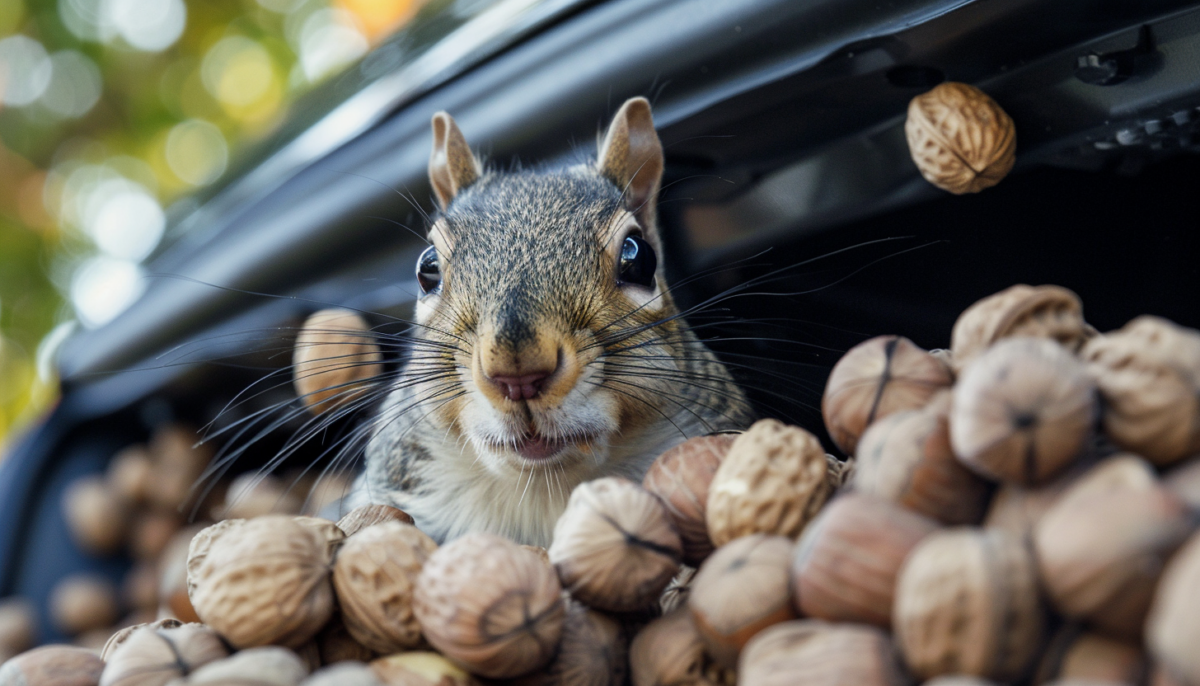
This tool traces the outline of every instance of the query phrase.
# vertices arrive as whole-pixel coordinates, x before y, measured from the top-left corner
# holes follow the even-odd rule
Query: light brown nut
[[[955,453],[968,467],[989,478],[1029,485],[1044,483],[1066,470],[1084,449],[1090,436],[1097,412],[1095,386],[1080,363],[1057,342],[1039,338],[1010,338],[998,342],[965,368],[954,390],[950,421],[951,444]]]
[[[118,607],[117,592],[114,585],[105,578],[89,574],[78,574],[63,578],[52,589],[49,601],[51,618],[55,626],[64,634],[73,635],[90,630],[110,626],[118,619]]]
[[[673,576],[678,572],[683,545],[662,502],[637,484],[619,477],[607,477],[583,483],[576,487],[556,525],[553,542],[548,552],[563,584],[575,598],[596,609],[618,612],[636,611],[651,608]]]
[[[660,455],[651,466],[643,480],[643,486],[662,500],[683,541],[683,562],[696,566],[712,552],[714,546],[709,538],[706,520],[706,508],[710,484],[725,455],[736,438],[737,434],[717,434],[692,438]]]
[[[1125,456],[1104,460],[1070,487],[1034,528],[1033,542],[1043,585],[1052,604],[1066,616],[1087,620],[1120,638],[1138,640],[1156,583],[1167,559],[1185,539],[1193,525],[1187,506],[1176,496],[1156,482],[1150,469],[1139,457]]]
[[[1155,593],[1152,606],[1145,627],[1146,646],[1157,664],[1166,672],[1165,677],[1186,684],[1200,683],[1200,624],[1196,621],[1200,614],[1200,533],[1193,533],[1186,543],[1168,563]]]
[[[429,556],[437,549],[437,544],[414,526],[396,521],[388,521],[361,530],[346,540],[339,552],[333,570],[333,581],[343,620],[351,636],[361,644],[381,654],[388,654],[417,647],[421,641],[420,627],[412,610],[412,600],[417,577]]]
[[[96,686],[105,666],[95,651],[79,647],[60,645],[47,645],[22,653],[6,661],[0,668],[0,684],[19,686]]]
[[[1028,487],[1012,482],[1001,484],[993,496],[983,523],[984,528],[1001,529],[1024,539],[1032,535],[1033,528],[1046,511],[1050,509],[1066,489],[1085,473],[1092,465],[1076,464],[1063,473],[1044,484]]]
[[[1041,646],[1045,622],[1033,557],[1021,540],[1002,531],[959,528],[940,531],[926,537],[910,554],[899,572],[892,624],[899,646],[911,671],[923,678],[959,673],[983,677],[1005,682],[1018,679],[1029,669]]]
[[[708,653],[719,664],[728,669],[735,668],[742,649],[753,636],[767,627],[796,617],[790,592],[789,567],[793,544],[790,539],[780,536],[756,534],[739,538],[718,549],[697,571],[687,603],[694,623],[705,643]]]
[[[377,659],[370,663],[370,668],[385,686],[478,686],[478,681],[465,671],[446,658],[433,652],[415,651],[395,654]]]
[[[118,647],[124,643],[135,632],[146,627],[150,627],[155,630],[164,629],[172,629],[183,625],[184,623],[172,618],[165,618],[158,620],[130,625],[112,633],[100,651],[101,659],[107,662]]]
[[[378,656],[375,652],[360,643],[352,637],[338,612],[322,629],[315,638],[321,665],[328,665],[348,661],[359,662],[368,662]]]
[[[246,648],[269,644],[297,647],[310,640],[330,618],[334,607],[334,595],[329,579],[332,556],[330,543],[318,528],[306,526],[287,516],[264,516],[225,528],[212,539],[202,560],[196,565],[190,559],[188,576],[191,602],[199,616],[237,648]],[[193,551],[197,551],[198,536],[193,541]]]
[[[1056,340],[1071,352],[1078,352],[1087,340],[1097,334],[1083,319],[1082,303],[1075,293],[1063,287],[1052,285],[1031,286],[1024,284],[1017,284],[978,301],[965,310],[956,320],[952,333],[952,365],[959,370],[1000,339],[1012,337],[1038,337]]]
[[[201,624],[187,624],[171,627],[157,623],[138,628],[113,647],[106,646],[108,657],[104,671],[99,682],[100,686],[163,686],[174,679],[190,674],[201,666],[228,657],[228,650],[214,631]]]
[[[170,616],[185,622],[200,622],[190,602],[188,584],[188,554],[192,539],[205,529],[204,525],[194,524],[179,531],[173,536],[157,562],[158,577],[157,595],[161,616]]]
[[[1062,628],[1050,642],[1044,653],[1032,683],[1043,684],[1054,681],[1069,681],[1080,680],[1098,682],[1133,684],[1144,683],[1148,668],[1146,656],[1140,645],[1117,640],[1092,632],[1082,630],[1079,625],[1067,625]]]
[[[621,627],[614,619],[574,601],[568,601],[562,637],[557,654],[545,668],[506,682],[510,686],[624,686],[628,668],[627,642]]]
[[[697,569],[684,564],[677,575],[671,581],[660,597],[659,606],[663,615],[671,613],[677,608],[684,605],[690,593],[692,582]]]
[[[306,319],[296,339],[293,357],[293,380],[296,393],[314,415],[333,411],[358,399],[367,391],[367,382],[382,372],[382,356],[374,333],[366,321],[357,313],[344,309],[333,308],[316,312]]]
[[[414,524],[414,519],[402,510],[385,505],[369,505],[356,508],[338,520],[337,525],[348,537],[365,528],[386,522],[394,521],[406,524]]]
[[[793,601],[801,616],[827,620],[870,623],[886,628],[890,627],[898,571],[909,553],[924,537],[938,530],[938,523],[930,518],[905,510],[890,502],[868,494],[855,492],[841,495],[826,506],[801,537],[795,549],[791,570]]]
[[[101,476],[88,476],[76,480],[69,485],[63,496],[63,512],[72,540],[84,550],[95,555],[108,555],[116,552],[126,540],[130,511],[128,505],[110,487]]]
[[[137,444],[126,447],[118,452],[109,463],[106,473],[106,482],[113,493],[126,502],[136,505],[146,503],[154,486],[152,461],[145,445]]]
[[[6,658],[24,652],[34,645],[37,626],[33,605],[26,599],[14,596],[0,600],[0,654]]]
[[[808,686],[904,686],[909,682],[899,661],[889,636],[879,628],[853,624],[832,624],[817,620],[798,620],[777,624],[760,633],[746,646],[738,671],[738,683],[756,686],[791,686],[801,682]]]
[[[858,344],[844,355],[833,368],[827,382],[822,399],[822,414],[831,438],[845,454],[854,454],[860,437],[870,424],[892,413],[922,407],[935,393],[954,384],[953,374],[945,363],[914,344],[907,338],[896,336],[879,336]]]
[[[1200,454],[1177,465],[1163,475],[1163,484],[1188,504],[1193,510],[1200,510]]]
[[[187,680],[187,684],[229,684],[248,682],[256,686],[296,686],[309,674],[309,670],[298,655],[289,649],[276,646],[266,646],[244,650],[225,658],[210,662],[193,670]]]
[[[710,487],[706,516],[710,538],[718,547],[738,537],[756,533],[776,534],[796,538],[824,503],[833,490],[828,475],[829,468],[824,450],[816,437],[799,427],[787,426],[776,420],[766,419],[757,422],[734,442],[717,472]]]
[[[1200,332],[1182,327],[1162,318],[1143,315],[1131,321],[1120,330],[1091,339],[1081,353],[1105,400],[1103,422],[1105,432],[1120,446],[1144,457],[1158,466],[1167,466],[1200,451]]]
[[[630,645],[630,670],[633,686],[713,686],[704,676],[707,663],[703,642],[687,608],[681,608],[649,623],[635,636]]]
[[[324,667],[314,672],[302,682],[300,686],[386,686],[369,666],[361,662],[346,661]],[[410,682],[399,686],[415,686]],[[435,686],[446,686],[435,682]]]
[[[152,561],[159,558],[173,536],[183,525],[183,518],[177,513],[151,510],[141,512],[133,519],[129,547],[135,559],[143,561]]]
[[[911,100],[905,125],[905,131],[911,156],[924,178],[937,187],[955,194],[975,193],[999,183],[1011,170],[1015,162],[1016,136],[1013,121],[996,102],[979,89],[965,83],[945,82]]]
[[[997,686],[994,682],[974,676],[964,675],[944,675],[925,681],[922,686]]]
[[[925,408],[892,414],[872,424],[864,434],[856,452],[856,491],[873,494],[950,525],[975,524],[980,521],[988,504],[991,486],[957,460],[950,446],[949,429],[950,391],[939,393]]]
[[[153,436],[148,446],[153,465],[152,474],[153,487],[148,494],[151,504],[164,510],[177,511],[192,500],[193,490],[212,459],[213,451],[211,444],[200,442],[203,437],[192,427],[180,424],[162,426]]]
[[[491,678],[506,678],[528,673],[544,666],[552,659],[561,635],[565,612],[560,583],[553,569],[537,556],[507,539],[487,534],[468,534],[439,548],[427,560],[417,582],[413,610],[429,643],[450,659],[472,672]]]
[[[303,503],[303,496],[280,478],[273,475],[248,472],[234,479],[225,494],[224,502],[211,513],[214,519],[250,519],[271,514],[299,514]]]

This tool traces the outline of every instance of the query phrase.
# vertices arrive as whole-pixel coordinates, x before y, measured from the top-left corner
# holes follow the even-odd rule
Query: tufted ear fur
[[[616,114],[600,146],[598,157],[598,171],[613,182],[624,191],[626,206],[635,213],[646,228],[654,226],[655,206],[664,167],[662,146],[655,130],[649,102],[643,97],[636,97],[626,101]]]
[[[435,114],[432,119],[433,145],[428,167],[429,178],[442,209],[446,208],[458,193],[478,179],[482,172],[481,165],[472,153],[462,133],[453,119],[448,113],[442,111]]]

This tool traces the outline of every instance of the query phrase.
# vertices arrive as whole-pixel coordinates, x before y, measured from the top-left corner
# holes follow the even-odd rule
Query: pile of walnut
[[[467,684],[654,686],[709,685],[901,686],[926,680],[939,686],[1014,683],[1200,685],[1200,533],[1196,533],[1200,454],[1200,333],[1148,316],[1102,336],[1085,323],[1079,298],[1063,288],[1016,286],[973,305],[958,319],[949,351],[926,352],[903,337],[872,338],[848,352],[830,375],[822,407],[830,436],[854,461],[829,458],[817,438],[803,429],[764,419],[743,434],[694,438],[660,456],[640,485],[620,478],[598,479],[575,488],[548,551],[477,533],[438,546],[398,510],[381,506],[358,509],[337,523],[311,517],[272,515],[218,522],[192,538],[186,565],[187,592],[201,624],[165,620],[123,630],[109,639],[100,656],[79,648],[47,647],[22,654],[0,667],[0,683],[153,686],[200,684],[447,686]]]

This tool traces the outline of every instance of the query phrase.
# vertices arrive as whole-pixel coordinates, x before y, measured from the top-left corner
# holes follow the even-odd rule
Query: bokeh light
[[[228,159],[228,151],[225,139],[217,127],[206,121],[194,119],[179,123],[170,130],[166,141],[165,154],[166,160],[172,172],[181,180],[193,186],[203,186],[213,182],[224,173]]]
[[[93,328],[109,322],[124,310],[145,288],[140,267],[134,262],[107,256],[94,256],[84,261],[76,271],[70,285],[70,299],[81,322],[86,327]]]
[[[127,46],[137,50],[152,52],[159,52],[173,45],[181,36],[186,25],[187,7],[182,0],[59,0],[59,14],[63,23],[69,31],[81,40],[95,42],[112,43],[119,39]]]
[[[19,107],[33,103],[45,92],[52,78],[53,66],[49,56],[40,42],[23,35],[15,35],[0,40],[0,90],[4,104]]]
[[[50,112],[59,117],[74,118],[83,116],[94,106],[101,96],[102,88],[101,74],[97,66],[88,58],[80,52],[72,50],[65,50],[54,53],[50,58],[52,73],[48,86],[41,96],[40,100]]]

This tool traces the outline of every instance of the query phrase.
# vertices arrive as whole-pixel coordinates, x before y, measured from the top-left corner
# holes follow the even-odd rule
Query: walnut
[[[913,98],[909,105],[905,131],[911,155],[922,175],[932,184],[954,194],[974,193],[995,185],[1007,175],[1015,163],[1016,136],[1013,121],[996,102],[979,89],[963,83],[945,82],[925,93]]]
[[[376,335],[359,314],[349,310],[336,308],[318,311],[306,319],[295,342],[293,358],[293,379],[297,395],[314,415],[326,413],[344,406],[361,397],[366,390],[365,382],[381,374],[383,358],[376,340]]]
[[[63,497],[63,512],[72,540],[84,550],[96,555],[108,555],[116,552],[125,541],[130,515],[126,502],[110,489],[104,479],[98,476],[78,478],[68,486]]]
[[[1163,484],[1187,503],[1191,508],[1200,510],[1200,456],[1194,456],[1163,474]]]
[[[116,454],[109,463],[106,473],[106,481],[109,487],[117,497],[129,503],[137,505],[147,502],[151,491],[154,487],[152,461],[145,445],[137,444],[125,448]]]
[[[188,624],[177,626],[164,626],[160,624],[140,627],[128,634],[126,638],[106,650],[107,660],[99,686],[163,686],[176,678],[188,675],[201,666],[227,657],[228,651],[216,633],[204,625]]]
[[[329,579],[332,556],[331,544],[318,528],[300,523],[294,518],[285,516],[266,516],[228,526],[203,539],[203,532],[194,539],[188,566],[188,582],[192,604],[202,619],[239,649],[272,643],[295,648],[311,639],[330,617],[334,606],[333,591]],[[193,558],[201,552],[197,545],[203,540],[209,541],[199,561]]]
[[[687,603],[694,623],[706,645],[708,652],[717,663],[728,669],[736,668],[738,657],[746,643],[758,632],[771,625],[794,618],[789,575],[792,541],[782,536],[756,534],[739,538],[720,548],[700,567],[694,579]]]
[[[1200,534],[1193,534],[1167,565],[1154,596],[1153,603],[1145,626],[1146,644],[1150,653],[1169,679],[1182,684],[1200,683],[1200,651],[1196,650],[1200,642],[1200,622],[1195,621],[1200,615]]]
[[[1105,432],[1120,446],[1144,457],[1159,466],[1166,466],[1200,451],[1200,332],[1178,326],[1164,319],[1143,315],[1133,320],[1120,330],[1090,340],[1081,353],[1105,400],[1103,422]]]
[[[246,682],[255,686],[296,686],[309,674],[309,670],[293,651],[278,646],[266,646],[244,650],[226,658],[210,662],[194,670],[187,679],[187,684],[215,684],[223,686]]]
[[[1077,625],[1067,625],[1060,630],[1050,642],[1042,658],[1033,683],[1040,684],[1055,681],[1069,681],[1076,680],[1111,683],[1141,684],[1148,667],[1145,654],[1139,645],[1116,640],[1093,632],[1084,631]]]
[[[796,538],[832,492],[825,452],[816,437],[801,428],[788,426],[770,418],[757,422],[734,442],[717,472],[710,487],[706,516],[711,540],[719,546],[738,537],[754,533],[776,534]]]
[[[678,572],[682,543],[662,502],[637,484],[619,477],[607,477],[580,484],[575,488],[556,526],[549,556],[565,586],[575,598],[596,609],[619,612],[626,612],[651,608],[673,576]]]
[[[889,636],[879,628],[853,624],[832,624],[817,620],[799,620],[777,624],[759,634],[746,646],[739,666],[738,683],[756,686],[791,686],[801,682],[808,686],[905,686],[908,681]]]
[[[706,521],[706,508],[710,484],[725,455],[736,438],[737,434],[718,434],[692,438],[660,455],[651,466],[643,479],[643,486],[662,500],[683,541],[683,562],[696,566],[713,551],[713,544],[709,538]]]
[[[141,513],[134,518],[129,545],[130,551],[136,560],[147,561],[156,560],[163,552],[173,536],[184,524],[178,513],[151,510]]]
[[[633,639],[630,646],[630,669],[633,686],[716,686],[703,677],[707,664],[703,641],[686,608],[681,608],[649,623]]]
[[[510,686],[624,686],[628,669],[627,643],[620,624],[613,619],[574,601],[568,601],[561,640],[558,651],[553,660],[543,669],[508,682]]]
[[[11,597],[0,601],[0,661],[5,660],[28,649],[34,645],[36,630],[36,620],[33,606],[28,600],[18,597]]]
[[[412,611],[412,601],[415,582],[426,560],[437,548],[437,544],[414,526],[396,521],[389,521],[360,530],[346,540],[339,552],[333,570],[334,587],[342,612],[342,618],[351,636],[361,644],[379,653],[388,654],[417,647],[421,641],[420,627]]]
[[[65,634],[74,635],[93,629],[106,627],[114,623],[118,616],[118,601],[115,586],[105,578],[88,574],[79,574],[66,577],[58,582],[52,589],[49,601],[51,618],[55,626]]]
[[[214,519],[248,519],[271,514],[299,514],[304,498],[281,479],[272,475],[247,472],[234,479],[227,489],[223,502],[220,506],[213,508],[212,515]]]
[[[697,570],[692,567],[683,565],[678,573],[671,581],[660,597],[659,604],[662,614],[669,614],[677,608],[683,606],[690,594],[692,581]]]
[[[974,524],[980,521],[987,506],[991,487],[987,482],[963,466],[955,456],[950,445],[949,429],[950,391],[940,393],[924,408],[892,414],[872,424],[863,435],[856,452],[856,474],[855,489],[860,492],[874,494],[949,525]]]
[[[898,644],[911,671],[923,678],[959,673],[1008,682],[1023,676],[1041,647],[1045,622],[1044,609],[1040,600],[1034,559],[1022,540],[1002,531],[959,528],[940,531],[927,536],[907,557],[898,577],[892,624]]]
[[[897,575],[907,555],[926,536],[938,529],[938,522],[919,514],[907,511],[885,500],[869,494],[856,492],[840,496],[827,505],[803,534],[796,548],[791,570],[794,601],[802,616],[837,621],[870,623],[886,628],[890,627]]]
[[[1149,466],[1135,456],[1124,456],[1107,459],[1075,482],[1040,520],[1034,530],[1033,542],[1044,588],[1055,607],[1066,616],[1085,619],[1123,638],[1138,640],[1157,580],[1165,561],[1183,541],[1191,529],[1191,514],[1185,503],[1157,482]]]
[[[430,556],[417,580],[413,609],[427,640],[447,657],[472,672],[491,678],[507,678],[521,675],[543,667],[552,659],[562,632],[565,611],[559,581],[551,566],[510,540],[487,534],[468,534],[440,548]]]
[[[396,654],[374,660],[369,667],[385,686],[478,686],[478,681],[461,668],[437,653],[417,651]]]
[[[1097,411],[1095,387],[1080,362],[1055,341],[1037,338],[1010,338],[997,343],[965,368],[954,391],[950,420],[950,438],[955,454],[969,467],[990,478],[1031,485],[1045,482],[1065,470],[1087,445]]]
[[[952,364],[957,371],[1000,339],[1012,337],[1036,337],[1056,340],[1071,352],[1078,352],[1086,341],[1097,333],[1084,321],[1081,301],[1075,293],[1063,287],[1052,285],[1033,286],[1018,284],[975,302],[959,316],[952,330]]]
[[[338,520],[337,525],[348,537],[353,535],[359,531],[368,527],[390,521],[395,521],[406,524],[414,524],[414,519],[402,510],[385,505],[369,505],[356,508]]]
[[[185,624],[177,619],[165,618],[159,620],[135,624],[122,628],[111,634],[100,650],[101,659],[107,662],[112,656],[116,649],[126,641],[135,632],[148,626],[154,630],[176,628]]]
[[[428,686],[428,684],[414,684],[410,681],[391,684],[385,684],[370,667],[362,662],[340,662],[336,664],[326,666],[314,672],[302,682],[302,686]],[[466,682],[455,686],[478,686],[472,682]],[[432,686],[447,686],[444,682]]]
[[[96,686],[105,665],[96,652],[88,649],[62,645],[47,645],[22,653],[4,663],[0,668],[0,684],[19,686]]]
[[[183,425],[166,425],[156,431],[148,447],[153,466],[152,480],[153,486],[148,495],[152,505],[165,510],[176,511],[188,502],[196,485],[212,459],[213,449],[209,443],[197,443],[202,438],[194,428]]]
[[[188,572],[189,550],[193,539],[207,529],[202,525],[192,525],[175,533],[156,563],[158,574],[156,597],[163,617],[171,616],[186,622],[200,622],[191,604],[188,585]]]
[[[355,640],[346,627],[339,613],[335,615],[318,634],[315,639],[321,664],[328,665],[346,661],[367,662],[373,659],[378,655],[374,651]]]
[[[879,336],[858,344],[844,355],[833,368],[826,384],[822,400],[822,413],[831,438],[845,454],[854,454],[860,437],[871,423],[894,412],[922,407],[934,394],[954,383],[953,374],[945,363],[917,346],[909,339],[897,336]]]
[[[1088,466],[1077,464],[1046,483],[1030,487],[1011,482],[1002,484],[994,494],[983,523],[984,527],[1004,530],[1021,538],[1026,538],[1030,536],[1034,527],[1047,510],[1051,508],[1066,489],[1088,470]]]

